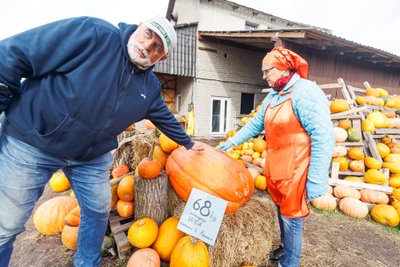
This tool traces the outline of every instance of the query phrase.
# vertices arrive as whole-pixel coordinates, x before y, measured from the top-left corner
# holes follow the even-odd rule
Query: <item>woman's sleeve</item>
[[[296,114],[304,128],[310,136],[311,142],[311,158],[306,185],[307,201],[318,197],[326,193],[328,189],[329,179],[329,171],[335,140],[333,131],[333,127],[330,115],[329,106],[326,96],[316,84],[306,80],[301,80],[301,84],[293,93],[293,106]]]

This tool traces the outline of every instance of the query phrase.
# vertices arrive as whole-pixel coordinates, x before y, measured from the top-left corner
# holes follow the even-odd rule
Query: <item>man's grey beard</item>
[[[153,64],[149,58],[148,59],[148,54],[145,48],[134,39],[135,32],[130,37],[127,46],[129,56],[133,64],[134,64],[140,69],[145,70],[152,66],[154,63]],[[145,58],[143,58],[135,51],[135,47],[136,47],[144,54]]]

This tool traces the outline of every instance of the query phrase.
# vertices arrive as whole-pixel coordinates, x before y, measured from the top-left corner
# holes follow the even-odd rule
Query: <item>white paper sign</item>
[[[203,191],[193,188],[190,195],[181,217],[177,228],[182,231],[205,242],[210,245],[214,245],[218,234],[219,230],[228,202]]]

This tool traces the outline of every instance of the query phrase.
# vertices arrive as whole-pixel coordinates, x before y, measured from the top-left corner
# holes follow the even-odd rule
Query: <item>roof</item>
[[[274,41],[278,38],[282,40],[291,42],[315,49],[322,50],[336,50],[342,55],[348,56],[358,60],[362,60],[391,67],[400,68],[400,56],[375,48],[344,39],[327,32],[311,27],[307,28],[286,28],[261,30],[239,31],[199,31],[199,38],[203,41],[211,41],[222,42],[238,46],[250,47],[259,49],[263,51],[269,50],[274,47]]]

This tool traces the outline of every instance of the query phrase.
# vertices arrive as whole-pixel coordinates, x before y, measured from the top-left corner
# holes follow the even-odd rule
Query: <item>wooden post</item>
[[[135,221],[139,219],[147,217],[152,219],[159,225],[168,218],[168,177],[165,171],[162,171],[159,177],[154,179],[144,179],[137,175],[134,176],[134,186],[135,204],[134,219]]]

